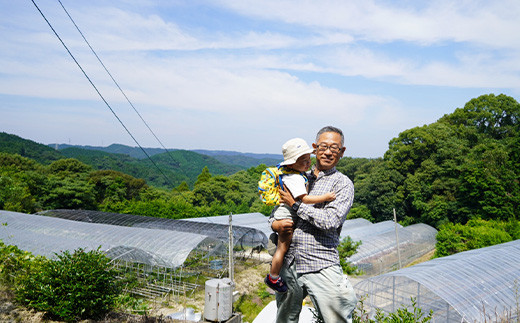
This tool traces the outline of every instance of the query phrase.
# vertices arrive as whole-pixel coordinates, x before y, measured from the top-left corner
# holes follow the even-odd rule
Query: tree
[[[4,176],[0,175],[0,210],[5,210],[17,212],[22,212],[31,213],[35,211],[36,207],[36,202],[34,198],[30,193],[29,188],[23,182],[19,182],[15,180],[8,176]]]
[[[140,193],[148,187],[143,179],[137,179],[129,175],[117,171],[109,170],[102,170],[89,173],[88,178],[89,183],[93,184],[96,197],[96,202],[100,204],[115,202],[126,200],[138,199],[140,197]]]
[[[197,180],[195,183],[195,186],[208,181],[212,176],[207,166],[205,166],[202,170],[200,174],[198,175]]]
[[[68,159],[61,159],[54,162],[49,165],[49,171],[53,174],[64,176],[77,174],[86,173],[93,169],[89,166],[77,160],[77,159],[70,158]]]
[[[49,182],[46,194],[42,199],[43,201],[43,207],[51,209],[88,209],[95,210],[96,208],[94,188],[87,180],[79,178],[69,177],[61,178],[52,174],[49,178]]]
[[[393,209],[395,208],[398,214],[403,214],[403,198],[399,191],[400,186],[404,180],[404,176],[397,171],[390,168],[388,163],[382,160],[377,160],[369,173],[355,182],[355,196],[356,206],[360,204],[367,207],[371,216],[377,221],[387,220],[393,218]]]
[[[463,109],[457,109],[452,113],[443,117],[438,121],[447,123],[457,127],[462,133],[467,129],[475,129],[477,133],[497,140],[508,138],[517,138],[520,130],[520,104],[514,98],[501,94],[497,96],[493,94],[488,94],[473,99],[466,103]]]

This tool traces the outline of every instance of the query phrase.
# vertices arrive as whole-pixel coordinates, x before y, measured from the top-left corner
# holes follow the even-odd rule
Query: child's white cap
[[[284,157],[284,161],[280,164],[281,166],[294,164],[300,156],[312,153],[314,150],[308,146],[304,139],[298,138],[293,138],[284,143],[282,147],[282,152]]]

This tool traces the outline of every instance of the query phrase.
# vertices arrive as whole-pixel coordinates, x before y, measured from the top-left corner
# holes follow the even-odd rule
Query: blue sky
[[[503,93],[520,100],[520,1],[512,1],[377,1],[371,0],[267,1],[129,0],[61,1],[96,52],[149,126],[167,148],[227,150],[260,153],[280,153],[282,144],[290,138],[301,137],[311,143],[321,126],[333,125],[343,129],[346,137],[347,157],[382,157],[390,140],[406,129],[431,123],[482,94]],[[48,26],[31,1],[0,0],[0,130],[45,144],[54,143],[105,146],[115,143],[137,146],[92,87]],[[106,100],[142,146],[156,148],[160,145],[111,80],[81,37],[57,0],[34,0]]]

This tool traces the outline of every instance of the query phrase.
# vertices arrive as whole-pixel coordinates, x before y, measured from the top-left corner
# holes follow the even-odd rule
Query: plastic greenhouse
[[[171,219],[150,217],[137,215],[113,213],[83,210],[51,210],[40,212],[39,214],[52,217],[92,223],[102,223],[120,226],[168,230],[180,232],[192,233],[211,237],[227,243],[229,239],[229,216],[216,217],[221,218],[219,222],[209,221],[188,221],[187,219],[177,220]],[[244,219],[249,218],[255,219],[255,214],[245,214],[237,219],[236,215],[232,215],[233,240],[235,245],[242,247],[250,247],[267,246],[267,237],[263,232],[252,227],[241,226],[240,218]],[[259,213],[256,213],[264,218],[265,223],[268,223],[264,216]],[[196,217],[194,220],[200,219]]]
[[[6,224],[0,228],[0,238],[5,244],[17,246],[21,249],[40,255],[51,257],[56,253],[66,250],[72,251],[79,248],[90,250],[99,248],[111,258],[155,266],[163,266],[173,268],[181,266],[192,251],[197,249],[217,253],[226,252],[227,248],[223,242],[200,234],[155,229],[127,227],[95,223],[88,223],[44,216],[4,211],[0,211],[0,222]]]
[[[232,216],[233,226],[237,226],[249,228],[259,230],[257,231],[263,232],[267,238],[272,232],[268,225],[268,217],[267,217],[260,213],[246,213],[244,214],[233,214]],[[202,223],[211,223],[215,224],[228,225],[229,221],[229,215],[222,215],[224,216],[202,217],[182,219],[186,221]]]
[[[273,232],[268,223],[268,217],[260,213],[247,213],[245,214],[241,214],[233,215],[233,225],[244,226],[244,227],[253,228],[263,232],[267,237]],[[223,224],[228,224],[228,216],[215,216],[213,217],[202,217],[183,219],[187,221],[198,222],[203,222]],[[371,225],[371,222],[367,220],[362,218],[347,220],[344,222],[342,234],[346,228],[352,229],[364,226]]]
[[[355,241],[361,240],[368,236],[372,236],[388,232],[395,230],[395,226],[394,222],[389,220],[380,222],[373,224],[368,221],[369,223],[365,225],[354,227],[348,225],[347,221],[353,221],[348,219],[344,224],[343,229],[340,235],[340,238],[345,238],[343,237],[349,236]],[[398,227],[402,227],[402,225],[398,224]],[[355,220],[360,220],[359,218]]]
[[[373,224],[368,220],[362,218],[358,218],[356,219],[349,219],[344,222],[340,236],[341,238],[345,237],[345,233],[356,229],[359,228],[371,225]]]
[[[350,236],[353,241],[361,241],[362,243],[358,248],[356,254],[346,260],[356,266],[367,276],[377,275],[395,270],[410,263],[431,251],[435,249],[437,230],[429,225],[423,224],[417,224],[404,227],[397,225],[397,236],[396,233],[396,225],[391,221],[385,221],[383,222],[367,225],[349,230],[343,229],[341,237]]]
[[[372,310],[378,308],[386,312],[393,312],[403,304],[407,306],[411,306],[411,297],[415,298],[418,307],[427,313],[433,309],[435,322],[493,322],[500,321],[517,322],[519,318],[520,284],[520,240],[480,249],[463,252],[451,256],[435,259],[400,270],[366,279],[356,284],[355,289],[360,297],[366,296],[364,303],[365,307]]]
[[[15,245],[24,250],[51,258],[65,250],[72,251],[82,248],[87,251],[99,248],[111,258],[115,267],[126,273],[136,275],[141,284],[131,290],[132,293],[148,297],[160,297],[185,295],[192,292],[198,285],[190,278],[201,274],[219,277],[225,272],[225,260],[228,255],[228,243],[212,237],[196,233],[139,227],[129,227],[100,223],[84,222],[39,215],[35,215],[5,211],[0,211],[0,223],[4,224],[0,229],[0,238],[6,245]]]

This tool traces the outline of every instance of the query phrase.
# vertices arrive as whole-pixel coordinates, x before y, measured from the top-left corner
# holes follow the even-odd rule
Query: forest
[[[462,251],[520,239],[519,211],[520,194],[520,104],[507,95],[486,94],[468,101],[463,108],[458,108],[431,124],[405,130],[389,141],[389,147],[383,157],[374,159],[345,157],[337,164],[337,169],[352,178],[355,188],[355,201],[348,218],[362,217],[374,222],[392,219],[395,208],[400,224],[426,223],[438,229],[436,256],[443,256]],[[0,209],[29,213],[51,209],[88,209],[177,219],[195,217],[254,212],[269,214],[272,209],[261,203],[257,193],[257,183],[265,164],[247,168],[222,163],[209,158],[177,152],[173,163],[168,155],[153,156],[171,169],[166,175],[174,180],[168,184],[148,161],[139,162],[133,157],[102,152],[83,152],[70,148],[60,151],[14,136],[3,134],[0,146]]]

